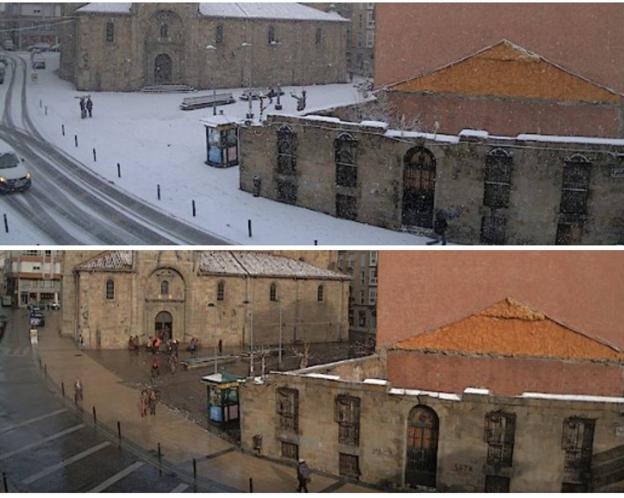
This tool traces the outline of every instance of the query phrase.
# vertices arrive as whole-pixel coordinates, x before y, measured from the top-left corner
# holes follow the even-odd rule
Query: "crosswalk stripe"
[[[45,468],[39,472],[27,478],[22,481],[23,484],[30,484],[37,480],[50,474],[57,470],[76,462],[110,445],[112,445],[107,441],[90,448],[58,463]]]
[[[71,433],[81,429],[86,425],[83,424],[79,424],[70,428],[37,441],[24,446],[18,449],[0,455],[0,461],[22,452],[31,449],[44,444],[47,442],[63,437]]]
[[[97,486],[90,490],[89,493],[98,493],[106,489],[112,485],[125,477],[139,468],[145,464],[139,460],[133,464],[104,481]]]
[[[0,429],[0,434],[7,432],[20,427],[34,423],[59,414],[67,411],[67,409],[61,409],[36,417],[14,425],[5,427]]]
[[[188,484],[182,483],[180,484],[170,491],[170,493],[181,493],[185,491],[189,486]]]

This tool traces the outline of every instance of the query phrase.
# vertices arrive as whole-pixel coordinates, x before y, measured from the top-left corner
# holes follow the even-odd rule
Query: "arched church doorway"
[[[171,83],[172,79],[172,61],[171,57],[167,54],[160,54],[156,56],[154,64],[154,80],[155,84],[167,84]]]
[[[169,312],[165,311],[161,311],[156,315],[155,322],[155,334],[159,337],[165,342],[173,338],[173,321],[172,316]]]

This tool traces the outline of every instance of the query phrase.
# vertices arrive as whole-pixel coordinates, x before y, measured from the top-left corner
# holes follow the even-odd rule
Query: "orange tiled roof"
[[[396,343],[395,347],[399,349],[456,352],[518,356],[624,361],[624,353],[598,339],[589,337],[549,318],[543,314],[511,299],[507,298],[478,313],[446,326]]]
[[[622,95],[567,70],[507,40],[503,40],[459,61],[454,62],[442,68],[390,86],[388,90],[408,92],[427,92],[473,96],[487,96],[544,99],[557,101],[621,103]]]

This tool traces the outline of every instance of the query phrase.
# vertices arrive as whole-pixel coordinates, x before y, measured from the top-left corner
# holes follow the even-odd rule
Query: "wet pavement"
[[[111,438],[83,418],[83,414],[52,390],[41,374],[30,344],[26,325],[27,315],[24,311],[5,312],[9,317],[5,335],[0,342],[0,471],[6,474],[9,492],[77,492],[100,491],[113,492],[152,491],[157,492],[192,491],[192,482],[185,482],[168,470],[162,472],[150,462],[152,455],[131,450],[125,446],[119,447],[117,439]],[[199,489],[205,491],[215,490],[210,488]],[[43,328],[42,333],[51,332]]]

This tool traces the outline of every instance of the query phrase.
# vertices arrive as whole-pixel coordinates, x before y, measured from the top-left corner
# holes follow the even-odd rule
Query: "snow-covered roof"
[[[224,114],[219,114],[215,116],[211,115],[200,119],[200,122],[205,125],[212,127],[231,124],[241,123],[242,121],[241,119],[233,118],[228,116]]]
[[[251,3],[211,3],[200,3],[199,8],[199,13],[205,16],[216,17],[257,19],[289,20],[304,21],[321,21],[344,22],[349,21],[335,12],[326,12],[294,2],[274,3],[255,2]]]
[[[77,9],[76,12],[94,13],[121,14],[129,14],[131,11],[132,3],[121,3],[105,2],[103,3],[90,3],[86,5]]]
[[[541,399],[565,401],[599,402],[610,403],[624,403],[624,397],[597,396],[593,395],[562,394],[543,393],[525,392],[519,397],[533,399]]]
[[[133,267],[133,251],[127,250],[122,250],[120,251],[105,251],[77,266],[75,270],[84,271],[131,271]]]
[[[316,267],[308,263],[282,256],[259,252],[227,251],[203,251],[200,256],[199,270],[202,274],[247,275],[255,277],[298,278],[328,279],[339,280],[347,280],[350,278],[344,274],[321,268]]]

